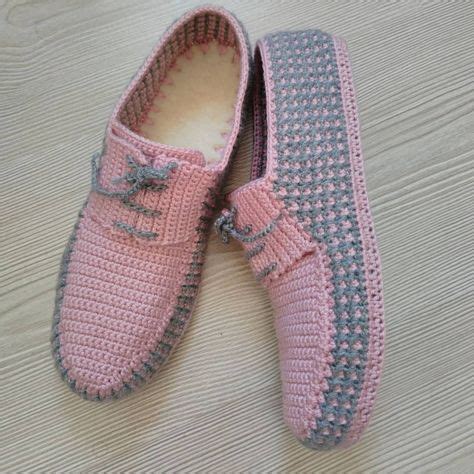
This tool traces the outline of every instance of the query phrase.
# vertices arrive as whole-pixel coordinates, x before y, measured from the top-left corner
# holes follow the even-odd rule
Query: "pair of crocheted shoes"
[[[92,188],[66,249],[61,268],[53,327],[53,353],[61,373],[71,388],[84,397],[97,400],[116,397],[135,388],[160,368],[177,344],[189,322],[198,289],[209,227],[215,207],[216,194],[235,150],[251,73],[251,58],[245,32],[239,22],[224,9],[203,6],[187,13],[170,27],[127,88],[109,120],[102,152],[92,160]],[[383,347],[383,309],[379,258],[365,189],[358,119],[347,49],[343,40],[317,30],[270,34],[257,43],[253,91],[255,134],[255,151],[250,182],[229,195],[230,205],[215,222],[224,241],[233,236],[241,242],[256,277],[268,290],[274,308],[279,345],[285,420],[296,437],[310,447],[346,446],[358,439],[369,418],[380,376]]]

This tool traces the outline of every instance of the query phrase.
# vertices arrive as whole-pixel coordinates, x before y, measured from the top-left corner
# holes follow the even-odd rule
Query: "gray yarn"
[[[101,157],[100,152],[93,155],[91,163],[92,171],[91,179],[92,185],[92,190],[102,195],[112,198],[119,198],[125,206],[136,212],[149,216],[154,217],[161,215],[160,211],[147,208],[129,200],[130,198],[142,189],[159,192],[167,188],[165,184],[158,184],[150,183],[150,180],[167,180],[171,171],[177,167],[176,162],[171,162],[160,168],[156,168],[146,165],[140,165],[134,160],[132,156],[128,155],[125,158],[131,171],[122,176],[112,180],[113,183],[127,182],[131,185],[129,189],[122,191],[110,191],[102,187],[99,183],[99,179],[100,167],[98,162]],[[154,239],[159,235],[151,231],[142,231],[126,223],[115,221],[114,226],[132,235],[142,238],[150,239]]]
[[[154,232],[148,231],[141,231],[128,224],[119,221],[115,221],[114,226],[132,235],[134,235],[141,238],[151,239],[155,239],[156,238],[158,234]]]
[[[274,230],[276,224],[281,217],[281,214],[274,219],[265,227],[261,230],[251,235],[249,235],[252,230],[252,228],[249,224],[242,229],[238,229],[235,225],[235,218],[237,211],[237,207],[233,207],[226,213],[224,213],[216,220],[215,225],[216,233],[220,236],[223,243],[229,243],[229,237],[232,237],[242,242],[249,243],[260,239],[264,237]]]
[[[129,200],[128,198],[124,198],[123,200],[122,198],[122,203],[127,207],[131,209],[136,212],[138,212],[151,217],[157,217],[161,215],[161,211],[157,210],[150,209],[140,205],[134,202]]]
[[[252,259],[254,257],[262,252],[265,248],[265,243],[261,242],[262,243],[259,243],[254,247],[245,253],[245,258],[248,260]]]
[[[277,263],[275,262],[273,262],[271,263],[256,274],[256,280],[259,281],[260,281],[270,274],[273,271],[277,268]]]
[[[168,179],[170,171],[178,166],[175,162],[168,163],[163,168],[155,168],[150,166],[137,164],[131,156],[126,156],[127,164],[132,170],[121,177],[113,179],[113,183],[117,183],[125,181],[131,184],[130,189],[123,191],[110,191],[100,186],[98,179],[100,168],[97,161],[101,157],[101,153],[95,153],[92,158],[92,189],[96,192],[105,196],[115,198],[127,198],[135,194],[143,188],[149,185],[148,180],[164,180]]]

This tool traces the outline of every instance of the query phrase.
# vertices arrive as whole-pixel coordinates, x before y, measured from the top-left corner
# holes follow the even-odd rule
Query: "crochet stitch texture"
[[[359,438],[370,417],[381,370],[384,338],[382,293],[380,263],[366,194],[356,103],[346,45],[343,40],[317,30],[270,34],[258,43],[256,51],[256,81],[254,95],[255,117],[255,154],[252,167],[252,181],[229,195],[231,210],[223,212],[215,225],[226,241],[230,235],[241,241],[252,269],[268,290],[275,313],[275,322],[279,345],[285,421],[296,437],[309,447],[318,449],[349,445]]]
[[[85,398],[95,400],[121,396],[146,380],[166,361],[180,339],[190,319],[199,285],[209,227],[215,206],[215,197],[234,151],[240,129],[250,70],[250,55],[246,36],[239,22],[224,9],[208,6],[190,11],[173,24],[144,63],[116,106],[108,125],[102,153],[92,159],[92,190],[81,212],[63,257],[57,291],[52,338],[53,354],[61,374],[71,388]],[[179,56],[185,54],[194,44],[203,45],[215,40],[223,47],[234,49],[240,64],[240,76],[232,126],[221,160],[208,166],[201,152],[152,142],[140,135],[139,131],[167,73]]]

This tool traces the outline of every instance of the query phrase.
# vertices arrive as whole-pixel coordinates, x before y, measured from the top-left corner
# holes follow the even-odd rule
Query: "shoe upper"
[[[215,198],[234,151],[240,129],[250,71],[248,44],[241,26],[233,16],[223,9],[210,6],[192,10],[179,19],[164,35],[123,94],[112,115],[107,128],[102,151],[92,158],[92,184],[90,194],[81,212],[63,257],[57,294],[53,328],[53,350],[59,369],[71,388],[88,399],[102,399],[120,396],[150,377],[166,360],[178,342],[189,321],[197,293],[203,264],[209,226],[215,206]],[[203,153],[192,148],[180,148],[154,142],[141,136],[139,129],[164,78],[177,57],[194,44],[204,44],[211,39],[234,49],[240,61],[240,76],[231,129],[220,161],[207,165]]]

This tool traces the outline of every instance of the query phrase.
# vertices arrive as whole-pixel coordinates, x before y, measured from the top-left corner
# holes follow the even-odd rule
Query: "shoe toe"
[[[165,361],[173,345],[165,337],[174,312],[185,269],[185,252],[181,249],[168,249],[144,247],[127,236],[119,238],[85,216],[80,222],[65,253],[60,281],[62,286],[59,292],[53,334],[53,349],[60,371],[71,387],[87,399],[102,399],[119,396],[129,391],[146,379]]]

